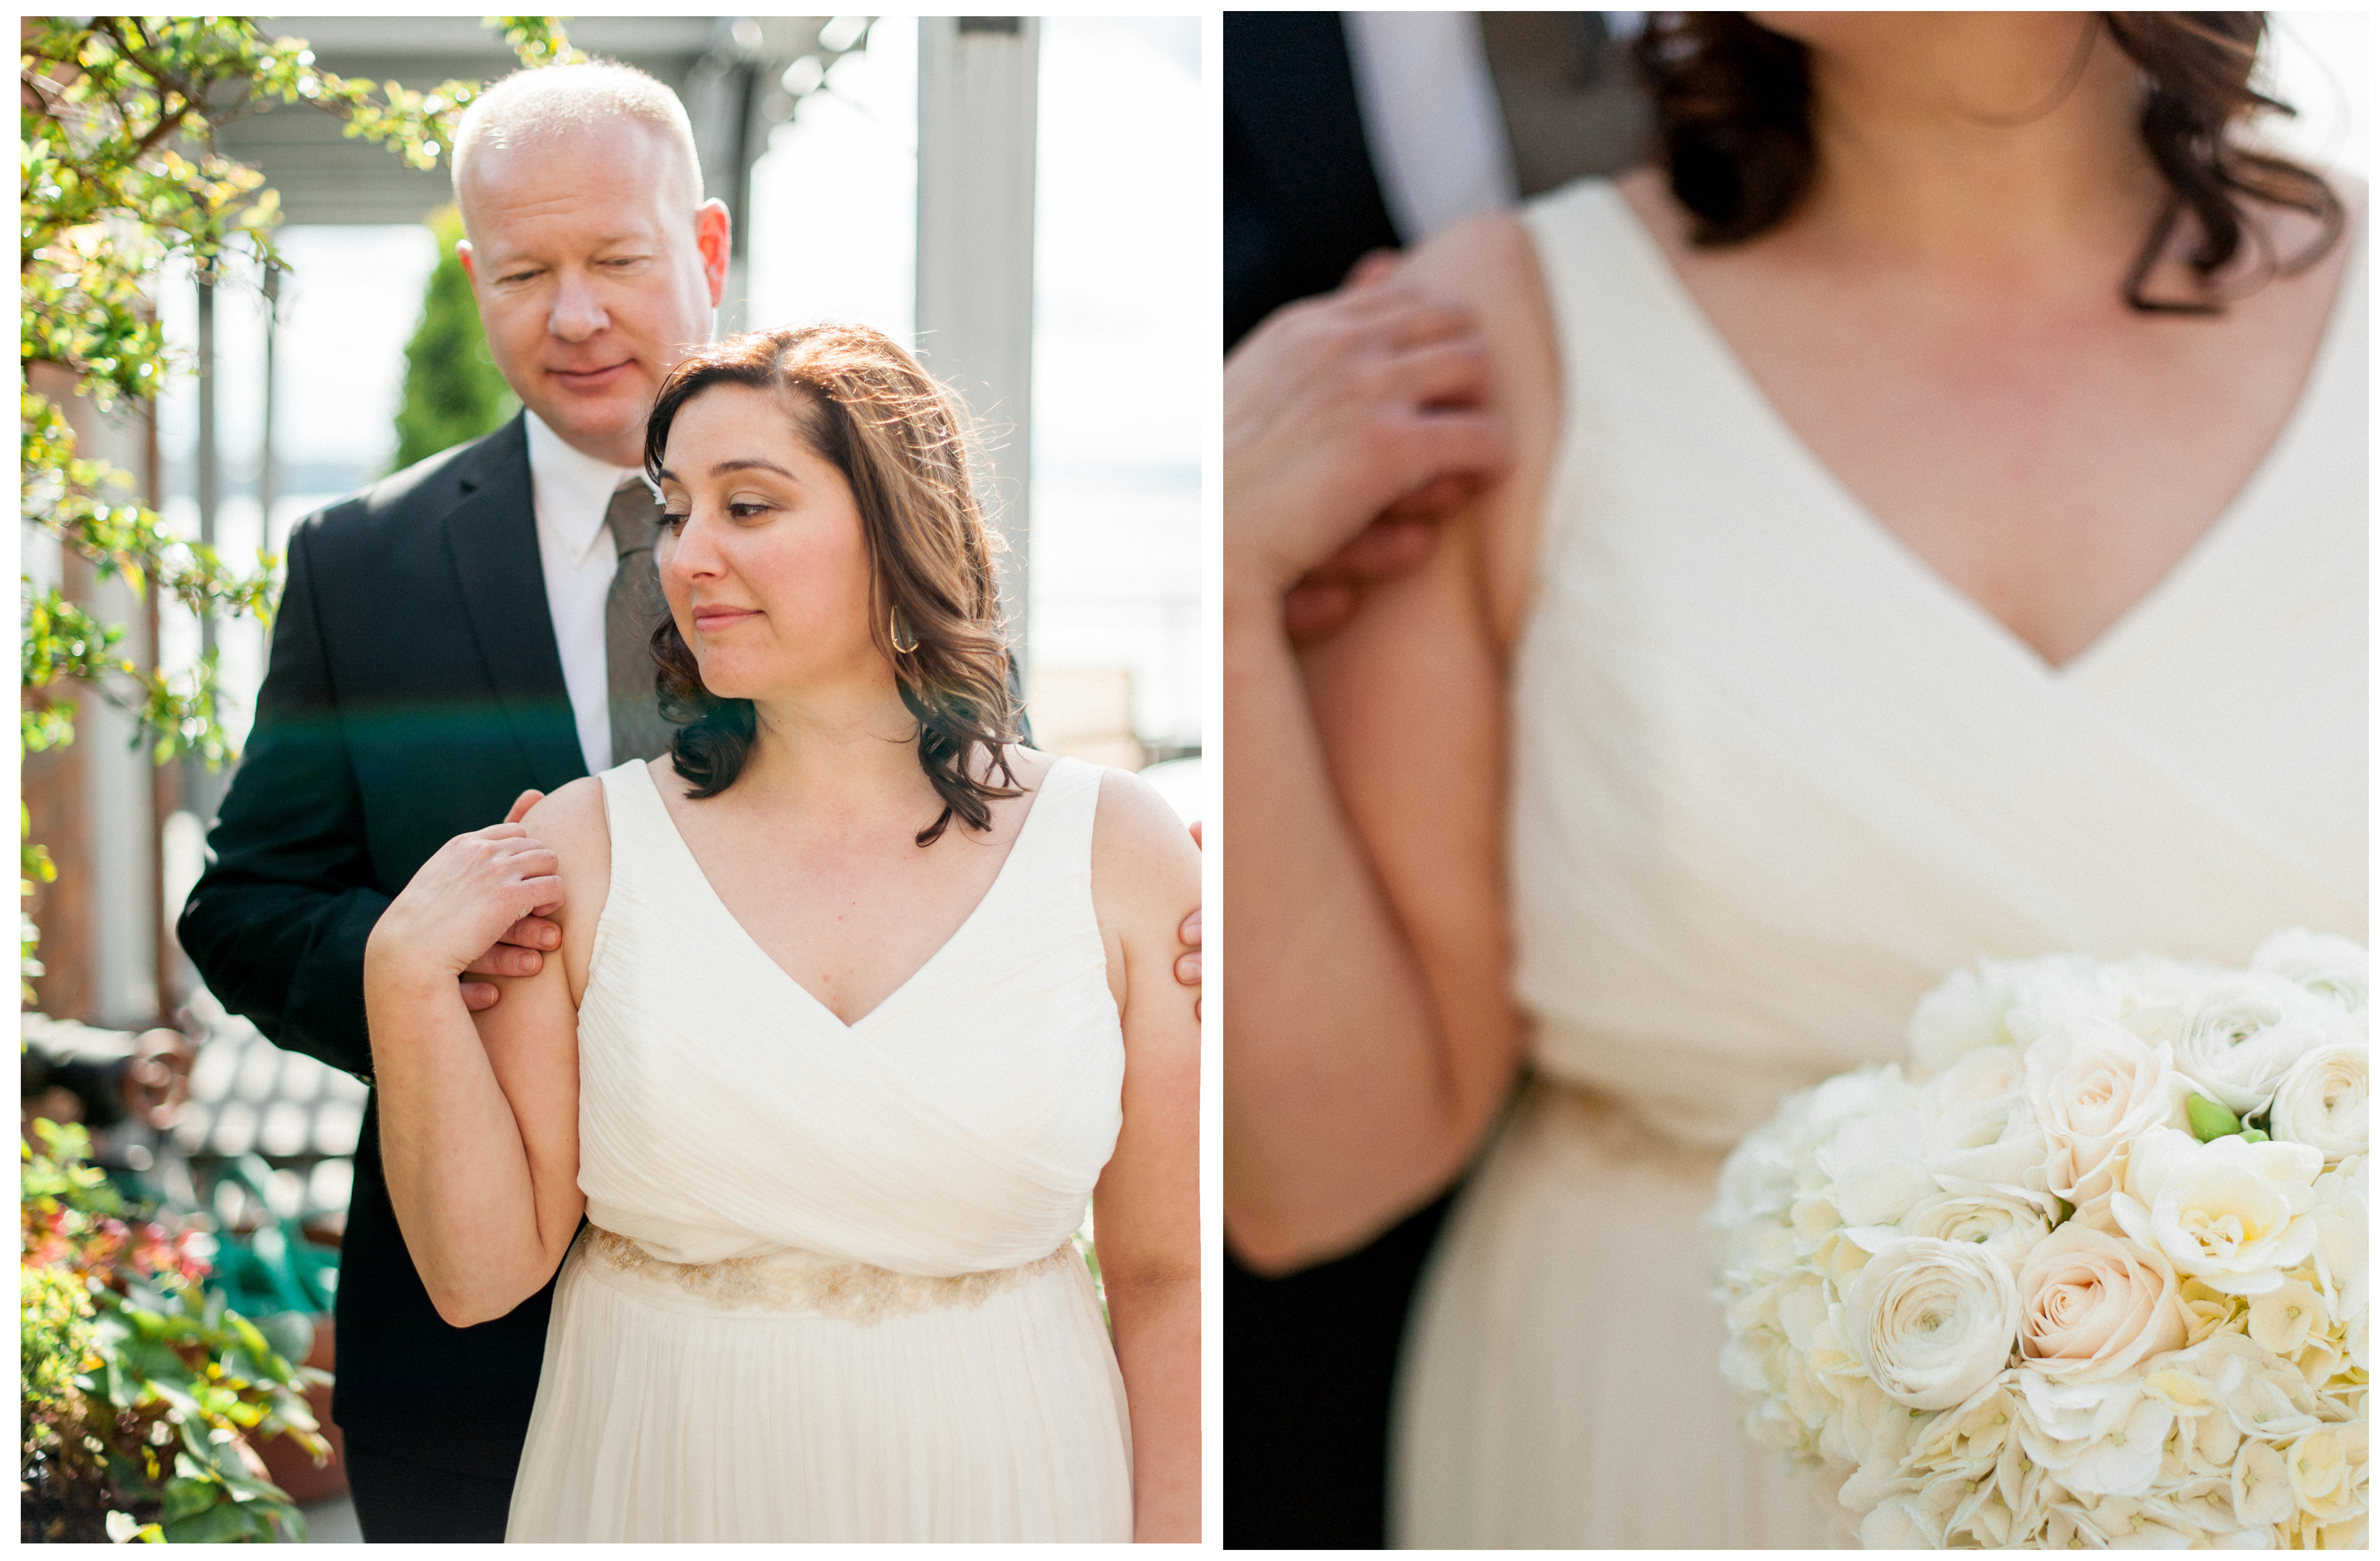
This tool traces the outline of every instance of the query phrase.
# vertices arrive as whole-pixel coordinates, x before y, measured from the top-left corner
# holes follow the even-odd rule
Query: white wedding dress
[[[1552,299],[1565,403],[1562,446],[1545,507],[1535,604],[1516,652],[1509,866],[1517,934],[1515,992],[1532,1023],[1533,1081],[1459,1201],[1418,1299],[1398,1396],[1391,1525],[1405,1546],[1808,1547],[1851,1542],[1809,1480],[1787,1477],[1748,1437],[1716,1363],[1723,1335],[1699,1228],[1721,1155],[1790,1091],[1864,1062],[1900,1058],[1912,1006],[1948,972],[1982,956],[2153,951],[2240,964],[2277,926],[2366,935],[2366,350],[2362,256],[2355,255],[2300,407],[2252,484],[2175,572],[2082,657],[2054,671],[1868,518],[1766,403],[1615,189],[1598,181],[1560,190],[1526,213]]]
[[[848,1027],[769,958],[715,896],[640,762],[603,774],[612,875],[579,1014],[581,1174],[589,1223],[563,1267],[506,1538],[513,1541],[1128,1541],[1132,1534],[1130,1449],[1123,1387],[1086,1264],[1069,1240],[1121,1128],[1122,1034],[1090,894],[1090,847],[1101,771],[1062,758],[1047,772],[998,879],[957,933],[895,994]]]

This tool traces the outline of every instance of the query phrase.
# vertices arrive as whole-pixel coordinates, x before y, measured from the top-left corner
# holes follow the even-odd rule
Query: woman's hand
[[[434,970],[452,982],[525,917],[543,915],[561,905],[562,890],[557,856],[518,823],[508,823],[454,837],[424,864],[381,917],[367,945],[367,963],[394,962],[414,972]]]
[[[1283,308],[1250,335],[1227,360],[1225,378],[1225,510],[1227,603],[1273,612],[1299,581],[1402,502],[1431,510],[1501,472],[1505,457],[1500,430],[1482,409],[1489,360],[1470,312],[1373,268],[1342,292]]]

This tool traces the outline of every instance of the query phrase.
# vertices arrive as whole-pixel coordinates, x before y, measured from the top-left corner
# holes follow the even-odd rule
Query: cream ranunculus
[[[2188,1085],[2175,1071],[2168,1046],[2152,1047],[2111,1020],[2072,1018],[2034,1042],[2025,1054],[2027,1099],[2047,1142],[2047,1189],[2077,1206],[2095,1201],[2119,1183],[2127,1147],[2140,1134],[2182,1122]]]
[[[2278,974],[2237,974],[2203,993],[2175,1018],[2171,1030],[2174,1067],[2211,1097],[2242,1116],[2264,1111],[2290,1068],[2308,1052],[2325,1045],[2362,1040],[2360,1022],[2349,1011],[2317,997]]]
[[[2349,939],[2295,928],[2274,933],[2256,951],[2250,963],[2253,970],[2279,975],[2352,1012],[2362,1013],[2367,1006],[2369,955],[2364,946]]]
[[[1999,1194],[1940,1192],[1923,1199],[1904,1214],[1898,1228],[1902,1235],[1990,1246],[2000,1254],[2013,1271],[2020,1270],[2032,1248],[2051,1232],[2051,1219],[2036,1202]]]
[[[2179,1303],[2178,1280],[2169,1263],[2153,1250],[2070,1223],[2033,1245],[2017,1276],[2022,1350],[2034,1368],[2058,1379],[2089,1382],[2127,1372],[2149,1357],[2182,1347],[2188,1325]]]
[[[1893,1400],[1918,1409],[1943,1409],[1961,1402],[2006,1366],[2015,1340],[2017,1306],[2014,1277],[2006,1262],[1986,1246],[1909,1237],[1890,1244],[1869,1260],[1852,1281],[1845,1300],[1852,1346],[1870,1378]]]
[[[2112,1213],[2126,1236],[2162,1253],[2177,1271],[2228,1294],[2251,1296],[2279,1287],[2286,1274],[2313,1253],[2318,1238],[2313,1184],[2324,1167],[2319,1152],[2304,1145],[2277,1142],[2252,1143],[2236,1135],[2200,1144],[2187,1132],[2162,1128],[2143,1135],[2130,1155],[2124,1188],[2112,1196]]]
[[[2280,1082],[2271,1101],[2271,1134],[2274,1139],[2314,1147],[2331,1163],[2367,1152],[2369,1137],[2368,1046],[2362,1043],[2321,1046],[2302,1055]]]

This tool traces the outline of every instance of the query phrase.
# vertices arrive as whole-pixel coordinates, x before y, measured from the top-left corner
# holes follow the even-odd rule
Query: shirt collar
[[[573,562],[583,563],[604,531],[604,520],[613,494],[629,480],[644,482],[641,470],[618,467],[577,450],[531,411],[525,414],[528,460],[537,506],[549,528],[569,551]]]

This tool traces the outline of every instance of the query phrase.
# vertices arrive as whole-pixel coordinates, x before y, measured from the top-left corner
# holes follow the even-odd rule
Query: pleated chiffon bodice
[[[1014,1266],[1043,1256],[1075,1228],[1121,1127],[1122,1032],[1089,889],[1090,837],[1101,772],[1078,761],[1058,760],[1042,782],[996,881],[954,935],[889,998],[848,1026],[776,965],[724,908],[675,827],[646,766],[632,762],[602,775],[613,844],[612,877],[579,1015],[581,1172],[589,1221],[671,1262],[698,1263],[788,1248],[916,1274],[944,1275]]]
[[[2078,659],[2054,669],[1877,524],[1800,442],[1710,326],[1616,189],[1597,180],[1551,196],[1528,214],[1553,299],[1565,402],[1563,444],[1543,512],[1535,601],[1516,652],[1510,847],[1520,1002],[1536,1017],[1538,1067],[1641,1101],[1665,1128],[1699,1142],[1727,1143],[1767,1116],[1784,1090],[1899,1052],[1911,1006],[1947,972],[1981,956],[2154,951],[2240,964],[2268,932],[2293,923],[2362,938],[2366,899],[2365,314],[2361,264],[2351,265],[2297,411],[2247,488],[2172,573]]]

